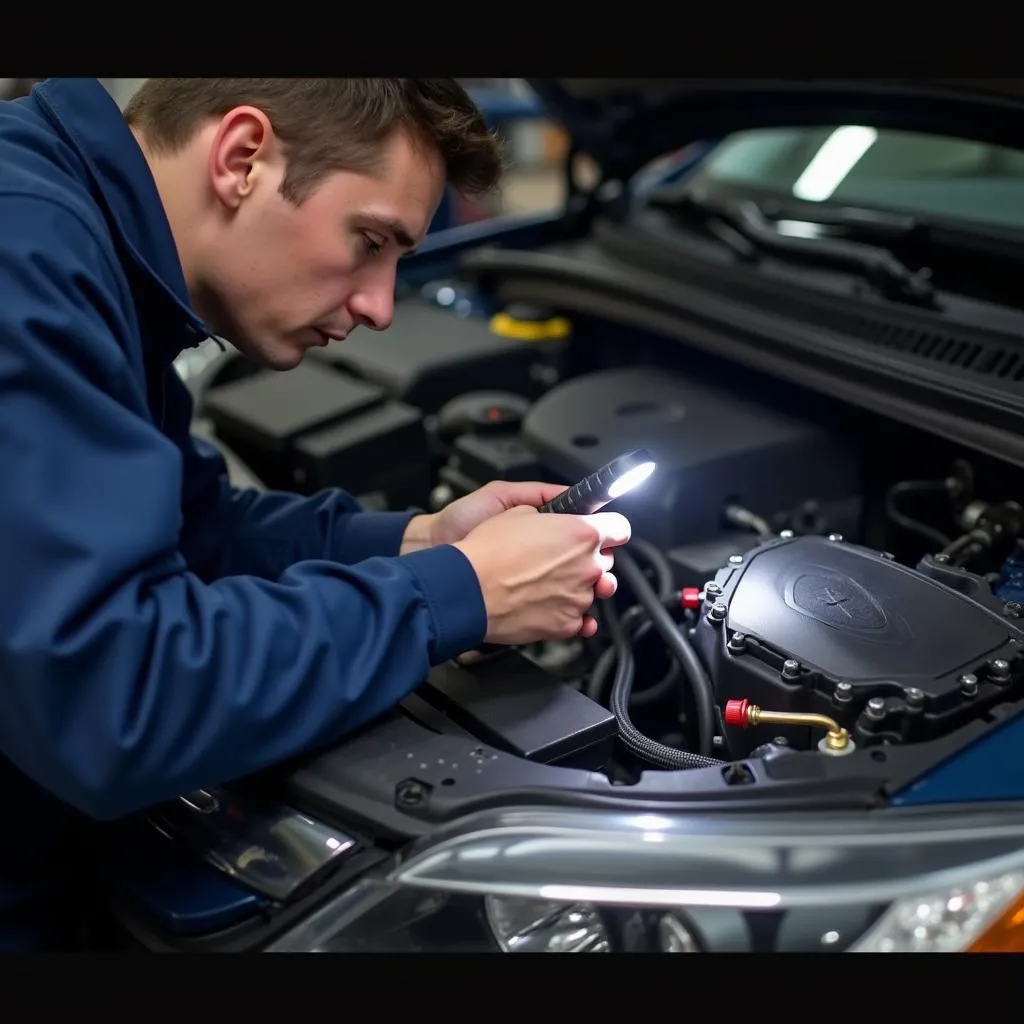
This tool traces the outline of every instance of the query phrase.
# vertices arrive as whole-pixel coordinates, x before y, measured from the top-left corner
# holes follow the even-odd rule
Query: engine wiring
[[[705,755],[673,748],[644,736],[633,724],[628,710],[629,700],[635,673],[635,661],[617,609],[609,607],[606,617],[612,642],[607,654],[614,659],[616,666],[610,701],[610,708],[618,723],[620,739],[625,747],[639,757],[659,767],[670,769],[692,769],[720,766],[723,762]],[[621,563],[623,555],[630,557],[620,550],[619,557]],[[642,572],[636,566],[638,574],[643,578]]]
[[[657,595],[661,601],[671,600],[676,592],[674,576],[671,566],[666,558],[656,546],[641,538],[635,536],[630,542],[630,549],[640,555],[648,564],[656,576],[657,586]]]
[[[770,536],[774,532],[766,519],[752,511],[736,503],[731,503],[724,508],[724,517],[727,522],[742,529],[752,531],[763,537]]]
[[[941,550],[951,543],[950,536],[935,528],[910,516],[900,509],[900,505],[906,498],[943,495],[954,496],[961,482],[954,477],[934,480],[907,480],[898,482],[889,488],[885,494],[884,505],[886,516],[893,524],[933,545],[936,550]]]
[[[660,767],[673,769],[710,767],[725,763],[710,756],[717,730],[716,711],[711,683],[688,640],[665,606],[674,600],[675,589],[670,566],[658,550],[645,542],[629,544],[650,564],[657,581],[657,591],[630,552],[620,548],[616,556],[617,568],[638,602],[623,613],[610,601],[603,611],[611,643],[598,659],[586,688],[587,695],[598,701],[604,696],[608,678],[614,672],[608,707],[616,717],[623,745],[638,757]],[[667,695],[681,676],[693,695],[696,709],[698,752],[676,749],[643,735],[632,722],[629,709]],[[659,633],[673,660],[671,669],[661,680],[634,697],[632,688],[635,678],[634,644],[652,629]]]

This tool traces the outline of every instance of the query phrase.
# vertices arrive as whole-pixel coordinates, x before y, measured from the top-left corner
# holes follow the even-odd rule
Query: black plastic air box
[[[618,731],[614,716],[599,704],[555,678],[517,650],[509,648],[465,665],[450,662],[435,668],[416,693],[460,727],[487,744],[532,761],[599,771],[610,761]]]
[[[808,499],[837,504],[859,515],[860,471],[851,447],[814,424],[653,367],[637,367],[593,373],[556,386],[534,403],[524,421],[522,438],[544,463],[569,483],[589,474],[626,451],[646,447],[657,460],[657,472],[640,487],[613,504],[631,519],[634,532],[665,549],[702,541],[721,532],[725,505],[736,502],[767,518],[799,506]]]
[[[308,362],[286,372],[267,371],[211,390],[203,408],[217,435],[238,454],[269,487],[309,493],[326,486],[341,486],[357,495],[384,491],[392,508],[427,502],[430,468],[426,433],[419,412],[401,403],[390,401],[383,388],[353,379],[329,367]]]
[[[397,304],[393,323],[383,334],[359,329],[343,342],[310,351],[312,359],[329,362],[347,373],[383,388],[391,397],[433,414],[450,400],[467,392],[498,389],[528,396],[537,389],[530,370],[539,357],[530,344],[497,336],[490,331],[487,319],[478,316],[458,317],[456,313],[418,299],[407,299]]]
[[[431,467],[427,438],[419,410],[398,402],[386,402],[357,415],[298,438],[295,442],[295,465],[307,489],[312,490],[336,486],[352,490],[352,481],[359,481],[357,494],[381,492],[386,495],[390,506],[425,505],[431,482]]]

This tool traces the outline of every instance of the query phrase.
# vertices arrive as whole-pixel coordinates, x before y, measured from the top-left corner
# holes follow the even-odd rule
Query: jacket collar
[[[116,103],[103,86],[94,79],[68,79],[52,78],[35,87],[31,96],[88,168],[112,226],[124,248],[139,267],[170,300],[183,317],[186,329],[194,346],[211,335],[208,328],[191,307],[182,268],[169,223],[152,175],[141,150]]]

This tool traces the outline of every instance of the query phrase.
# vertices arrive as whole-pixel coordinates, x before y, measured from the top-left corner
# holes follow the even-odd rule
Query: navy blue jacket
[[[54,852],[68,818],[113,819],[187,792],[244,776],[327,742],[379,714],[413,690],[434,665],[481,643],[487,616],[474,572],[460,551],[448,545],[398,557],[408,513],[367,513],[340,490],[308,498],[234,490],[216,451],[190,438],[191,399],[171,364],[181,350],[209,336],[191,307],[173,238],[147,164],[119,110],[99,82],[83,80],[48,80],[30,98],[0,104],[0,811],[0,947],[5,925],[42,923],[46,889],[74,851]]]

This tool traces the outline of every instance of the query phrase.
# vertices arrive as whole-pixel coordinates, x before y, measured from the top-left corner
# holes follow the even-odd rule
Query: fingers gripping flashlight
[[[613,500],[634,489],[651,475],[656,465],[650,454],[645,450],[641,449],[620,456],[539,507],[538,511],[551,513],[585,515],[594,513]],[[492,656],[506,649],[501,645],[484,643],[475,651],[462,656],[459,660],[465,663]]]
[[[608,503],[634,489],[652,474],[656,465],[650,454],[646,450],[640,449],[620,456],[588,476],[540,507],[538,511],[562,514],[588,515],[598,511]]]

